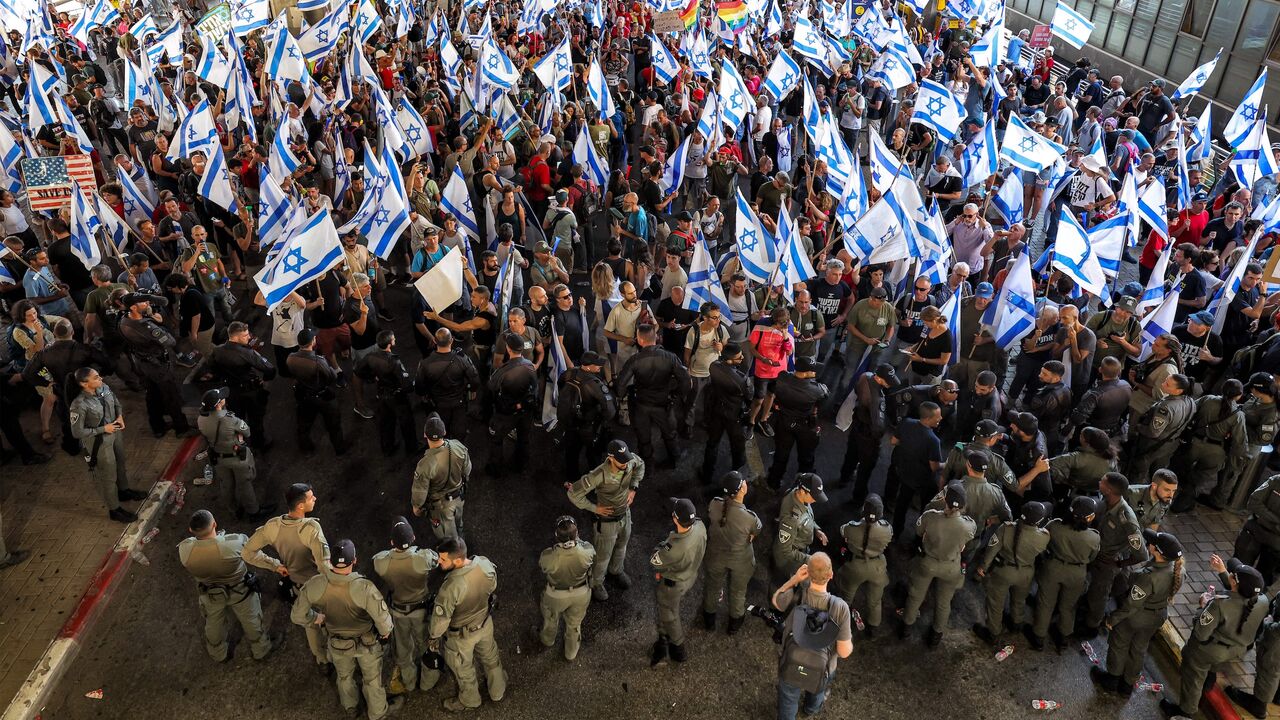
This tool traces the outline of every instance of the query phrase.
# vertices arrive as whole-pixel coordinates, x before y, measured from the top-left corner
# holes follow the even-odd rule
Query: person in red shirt
[[[535,217],[544,217],[548,208],[548,199],[553,191],[551,173],[547,160],[555,144],[555,136],[546,133],[540,140],[538,152],[531,158],[524,172],[526,182],[525,191],[526,196],[535,210]]]
[[[772,437],[774,433],[768,419],[773,407],[773,388],[778,376],[787,369],[788,361],[794,351],[794,340],[788,329],[790,322],[790,311],[783,306],[772,310],[770,325],[760,324],[751,333],[749,339],[755,358],[753,373],[755,379],[754,398],[749,419],[763,435]]]
[[[1206,208],[1208,198],[1207,193],[1200,191],[1194,194],[1192,200],[1190,208],[1180,212],[1176,222],[1170,224],[1169,229],[1172,243],[1176,245],[1186,242],[1191,243],[1199,247],[1203,245],[1202,234],[1209,220],[1209,214]]]
[[[1145,286],[1154,268],[1159,257],[1168,245],[1168,239],[1153,229],[1149,234],[1148,238],[1139,258],[1139,280]],[[1171,228],[1178,221],[1179,213],[1176,209],[1170,208],[1167,213],[1167,219]]]

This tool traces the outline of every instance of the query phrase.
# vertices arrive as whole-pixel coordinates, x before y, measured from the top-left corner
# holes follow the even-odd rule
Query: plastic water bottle
[[[203,478],[206,485],[212,484],[214,477],[214,470],[212,464],[206,463],[203,469]]]
[[[852,613],[854,622],[858,631],[865,631],[865,624],[860,614],[857,610],[853,610]]]
[[[1081,643],[1081,647],[1087,657],[1092,664],[1096,665],[1100,665],[1100,659],[1090,642],[1086,641]]]
[[[1062,704],[1056,701],[1043,699],[1032,700],[1031,705],[1033,709],[1038,710],[1052,711],[1061,708]]]
[[[154,528],[141,538],[141,544],[147,544],[151,542],[159,533],[159,527]]]
[[[995,659],[997,662],[1001,662],[1008,658],[1015,650],[1014,646],[1010,644],[1005,646],[995,655]]]
[[[1200,606],[1204,607],[1216,597],[1216,587],[1214,584],[1210,584],[1205,592],[1201,596]]]
[[[140,550],[136,549],[131,554],[131,558],[136,562],[144,566],[150,566],[150,561]]]

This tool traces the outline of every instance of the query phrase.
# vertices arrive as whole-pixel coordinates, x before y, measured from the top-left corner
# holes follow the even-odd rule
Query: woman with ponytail
[[[1248,437],[1244,415],[1237,403],[1243,395],[1243,386],[1239,380],[1229,379],[1223,385],[1221,395],[1208,395],[1196,400],[1196,412],[1190,426],[1192,435],[1184,460],[1184,467],[1181,472],[1179,491],[1171,509],[1176,513],[1191,509],[1196,499],[1213,491],[1219,482],[1219,473],[1225,471],[1229,478],[1240,470],[1247,461]],[[1204,502],[1213,503],[1207,497]]]
[[[979,638],[994,646],[1003,631],[1003,617],[1005,602],[1009,598],[1014,631],[1020,630],[1024,624],[1026,601],[1034,576],[1036,560],[1048,547],[1050,539],[1049,532],[1040,526],[1048,516],[1046,505],[1030,500],[1023,505],[1018,521],[1003,523],[991,537],[976,571],[979,578],[986,578],[986,625],[976,624],[971,628]]]
[[[860,520],[848,522],[839,529],[844,541],[847,561],[838,573],[838,585],[841,595],[852,608],[854,596],[862,585],[867,585],[866,627],[864,632],[868,638],[873,638],[882,622],[882,606],[883,594],[889,583],[889,578],[884,550],[892,543],[893,533],[891,525],[884,517],[884,505],[879,495],[871,494],[865,499]]]
[[[728,616],[727,633],[733,635],[740,629],[744,621],[746,610],[745,600],[748,583],[754,573],[756,562],[752,542],[761,534],[763,527],[759,517],[743,504],[750,486],[738,471],[730,471],[721,480],[722,494],[710,501],[708,512],[708,541],[704,566],[705,572],[703,614],[704,628],[714,631],[716,625],[717,613],[721,595],[725,594]]]
[[[1210,567],[1217,573],[1224,588],[1231,592],[1218,594],[1202,606],[1193,623],[1191,634],[1182,650],[1180,677],[1180,692],[1176,702],[1162,698],[1159,707],[1168,714],[1193,716],[1197,710],[1208,673],[1218,666],[1242,660],[1268,614],[1269,600],[1263,592],[1265,584],[1260,572],[1233,557],[1225,563],[1215,554],[1210,557]]]
[[[1072,494],[1097,494],[1099,490],[1099,479],[1107,473],[1118,470],[1118,452],[1107,433],[1095,427],[1086,427],[1080,433],[1081,444],[1077,450],[1050,459],[1049,466],[1056,504],[1064,504]]]
[[[1091,679],[1102,689],[1127,697],[1131,694],[1142,670],[1150,641],[1167,618],[1169,604],[1181,585],[1183,548],[1172,534],[1144,529],[1142,535],[1152,560],[1131,574],[1131,586],[1119,606],[1105,621],[1110,631],[1105,671],[1097,665],[1090,668]]]
[[[1098,510],[1098,503],[1093,497],[1079,496],[1071,500],[1069,520],[1052,519],[1045,528],[1050,536],[1045,560],[1037,574],[1038,589],[1034,622],[1027,634],[1028,639],[1034,649],[1043,650],[1045,637],[1052,633],[1053,642],[1059,650],[1065,648],[1067,640],[1075,631],[1076,607],[1086,588],[1087,567],[1100,554],[1101,535],[1091,527]],[[1058,624],[1050,627],[1055,609],[1058,614]]]

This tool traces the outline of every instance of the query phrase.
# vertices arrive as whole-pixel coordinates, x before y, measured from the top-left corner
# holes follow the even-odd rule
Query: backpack
[[[839,629],[837,624],[827,613],[802,602],[792,608],[784,622],[784,634],[779,669],[779,680],[810,693],[820,693],[826,686],[829,679],[829,664]],[[797,632],[805,636],[806,642],[797,641]],[[799,597],[804,597],[807,586],[802,586]]]

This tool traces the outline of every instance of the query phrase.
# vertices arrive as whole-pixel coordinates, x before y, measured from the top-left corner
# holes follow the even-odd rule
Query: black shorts
[[[756,377],[754,379],[754,393],[753,397],[756,399],[762,399],[773,391],[777,379],[767,379]]]

